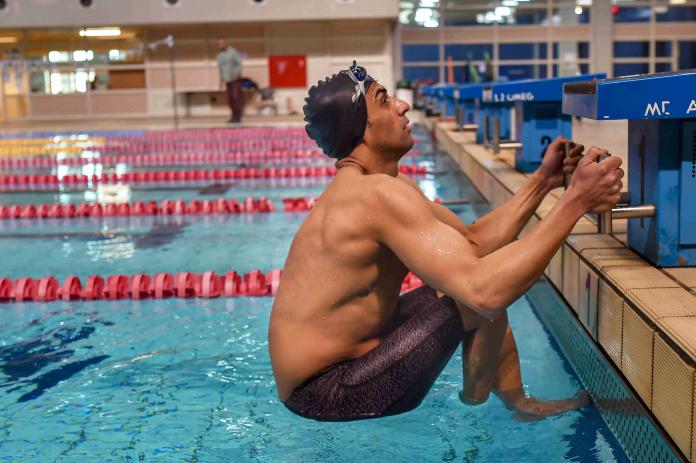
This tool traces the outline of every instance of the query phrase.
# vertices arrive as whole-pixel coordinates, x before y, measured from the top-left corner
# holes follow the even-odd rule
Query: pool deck
[[[599,235],[593,218],[586,216],[578,224],[546,269],[545,274],[573,310],[588,333],[610,358],[688,460],[696,463],[696,409],[694,405],[696,385],[696,267],[662,269],[653,266],[626,245],[626,221],[614,220],[614,235]],[[503,151],[498,157],[476,143],[474,133],[457,131],[453,122],[441,121],[415,113],[412,118],[426,124],[441,145],[494,208],[509,199],[527,180],[528,176],[513,170],[513,151]],[[521,234],[544,218],[564,191],[558,188],[545,199]]]

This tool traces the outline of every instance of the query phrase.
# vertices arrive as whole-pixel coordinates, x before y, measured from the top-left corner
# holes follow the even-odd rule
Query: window
[[[504,79],[511,80],[532,79],[547,78],[547,65],[499,65],[499,75],[503,81]]]
[[[44,56],[44,60],[54,64],[65,63],[79,63],[94,60],[94,52],[90,50],[59,51],[54,50],[48,52],[48,54]]]
[[[503,4],[482,1],[479,5],[465,4],[458,4],[454,8],[445,9],[444,14],[444,26],[472,26],[498,24],[505,25],[541,25],[549,23],[547,12],[546,8],[534,8],[535,5],[545,5],[546,1],[532,2],[534,1],[525,2],[525,8],[519,8],[515,6],[507,6]],[[453,5],[452,3],[444,3],[446,8]],[[490,6],[487,8],[484,6],[487,2]]]
[[[553,44],[553,59],[560,59],[564,61],[570,61],[580,59],[585,59],[589,58],[589,42],[559,42]]]
[[[511,24],[524,25],[546,24],[548,22],[547,11],[544,9],[521,9],[514,9],[507,22]]]
[[[403,62],[435,61],[439,61],[439,52],[437,44],[410,44],[402,46],[402,58]]]
[[[454,66],[454,80],[459,83],[463,83],[486,80],[485,78],[486,72],[486,68],[485,64],[481,63],[480,65],[464,65]]]
[[[649,67],[648,63],[614,63],[614,76],[616,77],[632,75],[643,74],[647,74],[649,71]]]
[[[439,66],[424,66],[408,67],[404,66],[403,69],[403,77],[405,80],[412,81],[419,79],[431,79],[439,82]]]
[[[446,44],[444,49],[445,51],[445,60],[449,57],[456,61],[479,60],[485,60],[487,56],[489,59],[493,54],[493,48],[492,44]]]
[[[95,80],[95,70],[86,68],[78,68],[73,71],[67,71],[45,70],[32,72],[30,76],[30,85],[32,93],[62,94],[79,93],[85,93]]]
[[[496,21],[496,18],[493,18],[489,15],[486,21],[486,14],[491,12],[490,10],[482,9],[467,9],[465,10],[446,10],[444,13],[444,26],[482,26],[489,25]]]
[[[659,73],[660,72],[667,72],[671,71],[671,63],[656,63],[655,66],[655,72]]]
[[[619,23],[644,22],[649,22],[651,15],[651,7],[632,7],[614,6],[612,11],[614,22]]]
[[[696,21],[696,7],[655,7],[655,16],[656,22],[673,22],[692,21]]]
[[[649,57],[649,42],[645,41],[618,41],[614,43],[614,58],[637,57]]]
[[[696,42],[692,41],[680,41],[679,44],[679,69],[691,69],[696,68]]]
[[[564,24],[562,25],[573,24],[586,24],[590,23],[590,7],[577,4],[575,5],[569,5],[565,7],[557,8],[553,8],[552,24],[557,25]]]
[[[499,58],[502,60],[515,60],[538,59],[546,59],[547,55],[547,47],[546,43],[516,43],[512,44],[506,43],[499,45]]]
[[[561,63],[563,64],[553,65],[553,77],[560,77],[573,76],[581,74],[589,74],[589,65],[585,63]]]
[[[656,41],[655,54],[656,57],[672,57],[672,43],[668,41]]]
[[[402,25],[432,28],[439,26],[439,13],[437,5],[435,1],[431,0],[427,2],[422,0],[416,6],[415,1],[407,2],[402,2],[399,17],[399,21]],[[430,5],[430,7],[426,7],[426,5]]]

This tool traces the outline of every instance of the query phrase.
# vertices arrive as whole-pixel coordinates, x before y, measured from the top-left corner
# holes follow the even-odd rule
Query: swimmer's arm
[[[475,237],[469,225],[466,224],[450,210],[441,204],[430,201],[422,192],[415,181],[406,175],[399,173],[397,177],[403,180],[420,194],[428,203],[433,213],[437,219],[453,228],[459,232],[472,244],[474,252],[479,257],[483,257],[487,252],[480,245],[477,237]]]
[[[482,257],[495,251],[515,240],[538,207],[543,199],[551,189],[547,181],[536,173],[518,192],[504,204],[482,217],[472,224],[467,225],[445,206],[430,201],[430,206],[436,218],[463,234],[474,247],[474,251],[478,257]],[[405,175],[399,173],[399,176],[425,197],[414,181]]]
[[[428,204],[420,199],[417,192],[401,182],[389,182],[387,186],[365,192],[365,201],[379,220],[371,222],[371,229],[376,239],[393,251],[406,266],[429,285],[443,292],[488,318],[495,318],[537,281],[555,253],[575,224],[587,211],[578,195],[565,193],[546,217],[522,239],[515,241],[484,257],[478,257],[468,240],[453,228],[437,219]]]
[[[480,219],[470,226],[471,232],[476,238],[485,252],[492,252],[515,240],[543,199],[552,188],[562,185],[564,174],[571,175],[575,171],[584,149],[583,145],[573,143],[567,157],[563,153],[563,148],[568,141],[563,136],[559,136],[549,145],[539,168],[521,190],[503,205]]]
[[[550,192],[551,187],[545,178],[535,173],[526,184],[505,203],[479,219],[469,226],[470,233],[479,245],[482,255],[489,254],[514,241],[537,209],[546,195]]]

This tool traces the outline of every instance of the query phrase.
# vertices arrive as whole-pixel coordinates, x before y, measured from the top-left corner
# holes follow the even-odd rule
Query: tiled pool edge
[[[660,280],[664,272],[650,266],[622,244],[626,237],[620,235],[613,237],[597,235],[595,224],[583,218],[545,272],[551,282],[566,300],[590,335],[605,352],[675,443],[687,458],[696,461],[696,451],[692,451],[692,441],[696,442],[694,430],[694,356],[684,347],[685,341],[678,342],[663,329],[659,318],[653,318],[645,307],[640,307],[631,293],[627,293],[632,287],[629,273],[639,278],[638,289],[654,293],[660,290],[686,291],[686,285],[676,280]],[[474,143],[471,134],[451,131],[452,123],[425,120],[422,116],[417,118],[426,123],[444,149],[493,207],[504,203],[526,180],[524,175],[516,172],[506,163]],[[550,210],[558,193],[553,192],[541,206],[530,222],[534,224]],[[667,313],[674,316],[696,315],[696,306],[693,313]],[[631,426],[629,434],[639,431]],[[672,317],[666,321],[680,321]]]
[[[659,426],[652,417],[648,409],[642,404],[607,358],[583,331],[577,320],[573,320],[572,311],[556,294],[547,279],[542,279],[528,291],[526,295],[534,310],[554,336],[564,354],[571,364],[584,386],[593,397],[595,405],[623,448],[627,456],[634,462],[682,462],[686,460],[668,438],[658,431]],[[549,292],[555,293],[553,298],[548,297]]]

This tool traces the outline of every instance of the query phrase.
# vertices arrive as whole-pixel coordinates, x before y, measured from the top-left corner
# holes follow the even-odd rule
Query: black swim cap
[[[353,66],[311,87],[303,110],[307,124],[305,128],[308,136],[316,142],[326,155],[339,159],[350,154],[363,138],[367,122],[367,107],[365,94],[374,81],[367,73],[363,67],[359,66],[353,60]]]

